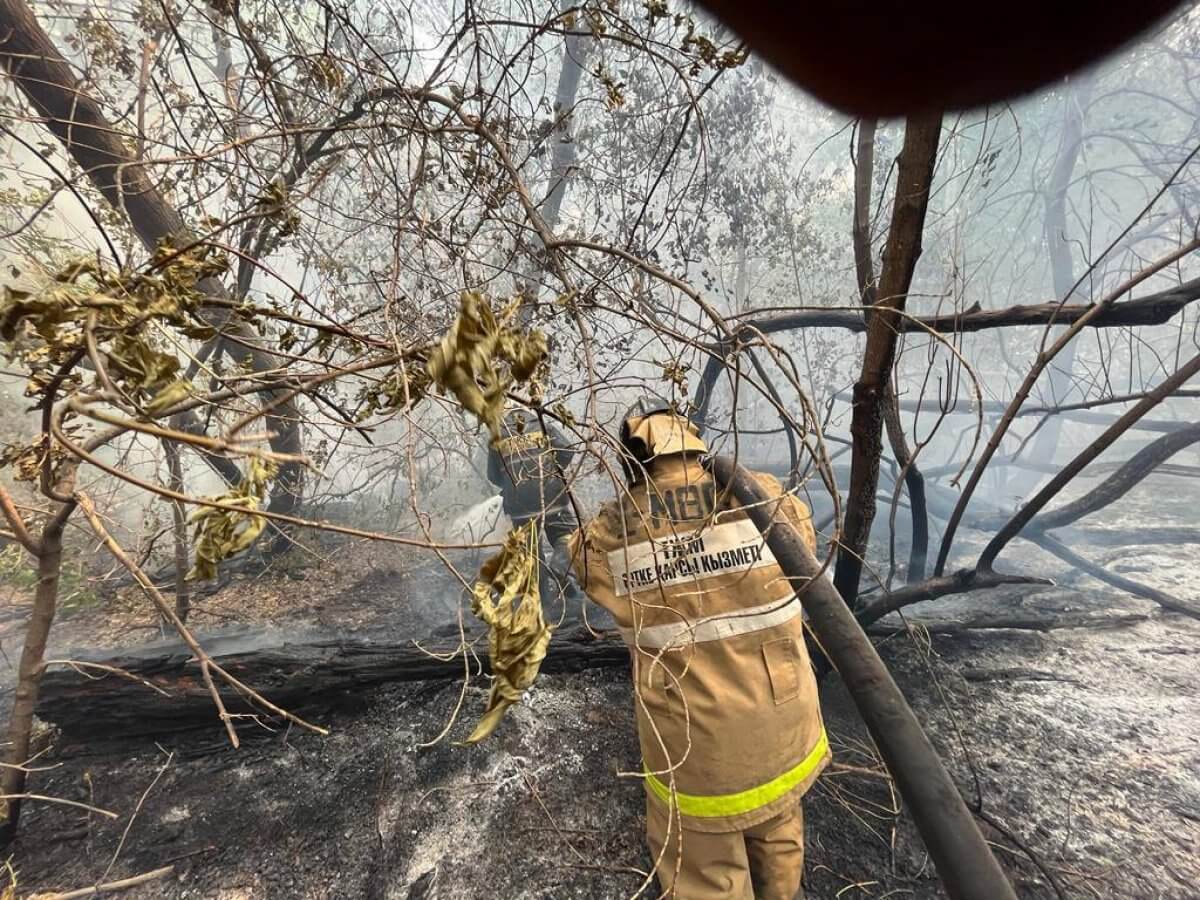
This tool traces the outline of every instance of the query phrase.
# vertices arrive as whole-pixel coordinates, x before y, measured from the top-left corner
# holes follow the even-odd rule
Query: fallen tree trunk
[[[1200,620],[1200,604],[1167,593],[1112,572],[1080,556],[1054,537],[1042,531],[1026,530],[1021,535],[1075,568],[1103,582],[1137,596],[1151,600],[1168,610]]]
[[[1040,415],[1047,418],[1055,416],[1082,424],[1108,426],[1120,418],[1118,414],[1096,412],[1085,409],[1050,408],[1046,409],[1032,408],[1019,411],[1016,418],[1023,418],[1030,415]],[[899,402],[900,408],[907,412],[926,412],[939,415],[943,411],[954,415],[975,416],[975,401],[965,397],[943,406],[940,401],[931,399],[919,400],[906,399]],[[1170,434],[1186,428],[1190,422],[1184,420],[1176,421],[1157,419],[1142,419],[1134,426],[1133,430]],[[982,411],[991,414],[1003,413],[1007,404],[1002,401],[985,400],[982,404]],[[838,396],[845,397],[845,391]]]
[[[821,573],[821,566],[792,526],[774,520],[776,505],[754,478],[727,456],[712,460],[712,470],[720,489],[730,489],[764,535],[785,576],[796,581],[815,636],[839,672],[910,811],[950,897],[956,900],[1016,900],[1014,890],[989,848],[957,788],[892,677],[841,596]]]
[[[184,644],[176,642],[131,651],[121,656],[98,654],[77,657],[74,665],[58,666],[44,673],[36,715],[60,728],[67,737],[101,738],[158,735],[204,727],[221,728],[211,694],[203,682],[198,664]],[[278,706],[297,712],[315,707],[336,707],[366,688],[380,683],[462,678],[465,666],[456,641],[441,639],[422,650],[415,642],[341,637],[283,640],[271,631],[256,631],[202,641],[214,661]],[[629,665],[629,655],[622,641],[595,639],[580,627],[556,634],[540,670],[551,674]],[[260,707],[253,707],[226,685],[220,685],[221,696],[230,713],[268,718]],[[489,671],[485,651],[478,647],[469,664],[473,676]]]
[[[185,644],[173,642],[124,651],[97,651],[76,657],[73,666],[58,661],[44,676],[36,715],[58,726],[69,740],[156,736],[220,726],[212,700],[200,680],[198,667]],[[392,682],[460,680],[465,672],[461,655],[453,657],[457,640],[438,635],[422,643],[430,653],[422,652],[413,641],[359,637],[283,635],[267,628],[203,639],[215,661],[247,683],[260,688],[269,700],[288,709],[336,708],[366,688]],[[1117,626],[1149,618],[1145,615],[1081,612],[1075,602],[1068,604],[972,611],[963,617],[943,618],[907,617],[907,625],[922,628],[935,635],[992,630],[1049,630],[1061,628]],[[550,674],[572,673],[597,668],[625,668],[629,657],[623,641],[609,632],[595,639],[578,628],[557,633],[541,670]],[[252,710],[227,687],[221,695],[231,710],[265,717],[261,709]],[[887,636],[905,627],[881,620],[867,627],[871,634]],[[472,677],[488,670],[485,655],[478,648],[471,664]],[[871,620],[882,601],[873,597],[863,616]],[[971,588],[994,587],[1007,581],[1000,579],[989,585],[974,583]],[[911,588],[900,592],[911,599]],[[950,582],[954,576],[933,581]]]
[[[987,311],[976,306],[964,312],[901,319],[895,325],[898,331],[925,334],[932,330],[941,333],[963,333],[1022,326],[1070,325],[1082,318],[1091,308],[1091,304],[1063,304],[1059,301],[1022,305]],[[1114,306],[1089,321],[1089,327],[1098,328],[1146,326],[1166,323],[1200,296],[1200,279],[1194,279],[1171,288]],[[858,311],[842,310],[805,309],[792,312],[779,312],[747,319],[740,323],[739,335],[752,340],[755,332],[770,333],[808,327],[833,327],[855,332],[868,331],[867,320]]]

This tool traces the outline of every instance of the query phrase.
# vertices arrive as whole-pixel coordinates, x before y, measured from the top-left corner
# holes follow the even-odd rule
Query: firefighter
[[[801,606],[747,512],[730,496],[723,496],[699,461],[706,448],[694,424],[669,409],[638,405],[620,427],[629,488],[622,498],[606,505],[570,542],[574,570],[588,597],[612,613],[632,655],[636,713],[647,797],[647,837],[664,894],[681,900],[793,900],[800,890],[804,853],[801,798],[831,758],[804,638]],[[783,497],[779,510],[815,550],[815,535],[808,507],[790,495]],[[773,475],[755,475],[774,497],[783,492]]]
[[[501,437],[489,444],[487,472],[488,478],[501,492],[503,508],[514,526],[520,526],[532,519],[539,519],[539,531],[549,544],[550,552],[542,554],[539,578],[543,602],[552,617],[562,610],[557,604],[565,604],[565,620],[575,622],[581,615],[582,600],[569,575],[568,538],[579,526],[567,494],[564,476],[573,453],[561,432],[548,422],[543,425],[536,414],[523,409],[513,409],[502,420]]]

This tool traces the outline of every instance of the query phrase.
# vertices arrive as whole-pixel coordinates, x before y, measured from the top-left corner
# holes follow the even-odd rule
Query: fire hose
[[[706,463],[721,491],[729,491],[747,510],[786,577],[797,586],[798,594],[815,637],[842,679],[898,787],[948,893],[953,900],[1016,900],[1015,892],[988,845],[958,789],[875,648],[832,583],[820,575],[821,565],[792,526],[775,516],[779,498],[770,496],[752,475],[729,457],[715,456]]]

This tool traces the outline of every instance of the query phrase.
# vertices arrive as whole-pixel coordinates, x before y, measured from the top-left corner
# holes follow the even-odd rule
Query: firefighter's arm
[[[563,434],[557,427],[547,420],[544,424],[544,428],[550,447],[554,453],[557,464],[564,473],[571,462],[574,452]]]
[[[487,476],[489,481],[494,485],[498,487],[503,486],[504,482],[502,467],[498,451],[489,444],[487,451]]]
[[[586,593],[587,582],[586,578],[588,543],[585,533],[586,525],[575,529],[568,538],[567,544],[570,566],[578,584],[583,587]]]

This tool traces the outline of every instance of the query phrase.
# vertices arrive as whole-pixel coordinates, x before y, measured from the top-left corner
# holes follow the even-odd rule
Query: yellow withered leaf
[[[145,334],[147,322],[155,320],[194,338],[214,333],[199,315],[206,298],[200,282],[222,274],[228,262],[207,245],[176,250],[166,241],[157,248],[149,265],[142,271],[113,270],[90,257],[73,261],[49,278],[36,292],[5,287],[0,293],[0,343],[7,344],[6,355],[21,362],[29,370],[26,394],[35,397],[51,379],[47,376],[61,368],[83,347],[88,330],[102,356],[109,375],[123,390],[136,397],[151,397],[168,388],[177,377],[179,362],[174,353],[155,349]]]
[[[536,521],[510,530],[502,549],[484,563],[473,591],[472,608],[476,616],[488,625],[489,658],[494,679],[485,712],[465,743],[470,744],[480,742],[492,734],[509,708],[518,702],[536,678],[551,638],[552,629],[544,620],[539,587],[537,550],[539,542]]]
[[[186,400],[191,396],[193,387],[190,381],[186,379],[177,379],[159,390],[144,406],[145,411],[151,416],[155,416]]]
[[[499,439],[505,394],[514,382],[528,381],[547,352],[546,336],[535,329],[524,335],[509,326],[517,305],[511,305],[497,316],[484,296],[475,292],[464,292],[461,296],[459,316],[430,355],[427,370],[431,380],[445,392],[452,393],[463,407],[478,417],[487,427],[493,439]]]
[[[266,495],[268,483],[275,473],[274,463],[250,458],[246,477],[237,485],[224,494],[207,499],[237,506],[238,510],[200,507],[191,514],[190,520],[196,527],[193,566],[186,580],[204,580],[216,578],[218,563],[250,547],[265,527],[266,517],[254,514]]]
[[[121,375],[129,386],[151,391],[165,387],[173,381],[180,367],[178,358],[173,354],[164,353],[154,349],[142,337],[119,333],[113,340],[107,351],[108,365],[113,372]]]

